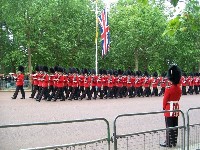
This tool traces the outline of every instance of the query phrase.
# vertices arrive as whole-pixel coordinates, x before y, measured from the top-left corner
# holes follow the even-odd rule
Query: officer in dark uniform
[[[166,88],[163,99],[163,110],[169,111],[170,110],[178,110],[179,108],[179,103],[178,103],[182,94],[181,88],[180,86],[181,72],[179,67],[175,65],[172,65],[169,69],[167,74],[168,78],[172,83],[171,87]],[[175,147],[177,143],[178,131],[178,129],[169,129],[167,130],[166,131],[166,141],[162,144],[160,144],[160,146],[165,147]],[[165,112],[164,115],[165,116],[166,128],[178,126],[178,119],[179,113],[177,112]]]

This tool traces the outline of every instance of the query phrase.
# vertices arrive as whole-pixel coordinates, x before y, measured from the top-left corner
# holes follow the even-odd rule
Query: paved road
[[[13,96],[13,92],[0,92],[0,125],[39,122],[41,122],[68,120],[92,118],[105,118],[110,122],[111,133],[113,133],[113,122],[116,116],[120,114],[144,112],[162,111],[162,97],[150,97],[115,99],[99,100],[101,99],[93,100],[87,100],[47,102],[43,100],[39,102],[29,98],[21,100],[19,95],[17,99],[13,100],[9,97]],[[79,142],[82,141],[87,141],[106,137],[106,126],[104,122],[100,121],[94,121],[96,122],[66,124],[58,125],[38,126],[14,128],[0,129],[0,150],[9,150],[32,147],[51,145],[58,144]],[[156,115],[133,117],[127,117],[118,120],[117,125],[119,134],[123,134],[149,130],[157,128],[165,128],[163,114],[158,115]],[[200,95],[187,95],[181,97],[180,106],[182,111],[185,113],[189,107],[200,107]],[[199,113],[194,113],[190,119],[196,120],[199,116]],[[26,92],[27,97],[31,96],[29,92]],[[182,120],[180,116],[179,124],[182,124]]]

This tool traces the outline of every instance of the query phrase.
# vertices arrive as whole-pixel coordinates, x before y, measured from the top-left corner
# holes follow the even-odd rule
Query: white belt
[[[170,104],[170,111],[175,110],[173,108],[173,104],[178,104],[180,102],[178,101],[169,101],[166,103]],[[173,112],[170,112],[170,116],[174,115],[173,114]]]

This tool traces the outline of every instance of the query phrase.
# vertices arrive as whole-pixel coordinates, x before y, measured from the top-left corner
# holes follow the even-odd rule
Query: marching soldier
[[[73,77],[72,75],[73,79],[72,77],[72,91],[70,96],[68,100],[73,100],[71,99],[78,100],[78,95],[79,91],[78,87],[79,89],[79,80],[76,68],[72,68]]]
[[[31,96],[28,98],[34,98],[37,91],[39,90],[38,85],[38,75],[39,71],[39,67],[38,64],[35,68],[35,72],[32,76],[33,84],[33,88]]]
[[[62,67],[58,67],[58,75],[56,79],[57,83],[57,90],[55,94],[54,101],[56,101],[60,95],[61,101],[65,101],[64,90],[63,91],[64,86],[64,82],[63,69]]]
[[[198,85],[199,87],[199,80],[200,80],[198,76],[198,73],[196,73],[194,79],[194,90],[195,94],[199,94]]]
[[[187,95],[186,89],[187,83],[186,77],[186,73],[183,73],[181,80],[182,88],[182,95]]]
[[[96,99],[99,92],[100,96],[99,94],[101,100],[102,98],[103,100],[103,95],[102,82],[102,69],[99,69],[98,77],[97,82],[97,91],[94,97]]]
[[[81,100],[86,97],[86,94],[88,98],[87,99],[87,100],[91,100],[91,94],[90,90],[91,78],[88,74],[88,70],[86,69],[84,69],[84,75],[85,73],[84,82],[84,92],[82,96],[81,95]]]
[[[158,96],[158,90],[157,85],[158,87],[159,79],[156,77],[158,76],[157,72],[154,72],[152,80],[152,84],[153,90],[151,94],[151,96],[156,95],[154,96]]]
[[[23,88],[24,82],[24,76],[23,71],[24,73],[24,67],[23,66],[19,66],[18,69],[17,75],[14,75],[14,77],[16,81],[16,89],[14,94],[12,98],[11,96],[12,99],[16,99],[18,94],[19,90],[21,91],[22,97],[21,99],[25,99],[25,92]]]
[[[114,80],[113,71],[112,70],[108,70],[108,90],[107,94],[105,98],[109,98],[112,99],[113,97],[113,86]]]
[[[54,68],[50,68],[49,82],[49,94],[52,93],[53,93],[54,89],[54,83],[55,73]]]
[[[39,70],[38,79],[38,92],[36,96],[36,101],[38,99],[40,94],[41,94],[42,88],[42,84],[43,70],[43,66],[39,66]]]
[[[127,96],[128,94],[129,98],[132,98],[133,96],[133,91],[131,79],[131,71],[129,70],[127,70],[127,76],[126,80],[127,84],[126,83],[127,90],[125,96]]]
[[[159,94],[159,96],[163,95],[165,91],[166,83],[166,77],[165,79],[166,74],[164,73],[162,73],[161,77],[159,77],[160,84],[161,88],[161,90]]]
[[[149,97],[149,96],[151,93],[150,84],[151,86],[151,79],[150,81],[148,73],[146,70],[144,73],[144,80],[143,85],[145,89],[144,88],[143,96],[144,98],[144,96]]]
[[[45,99],[46,101],[49,96],[48,88],[49,80],[49,75],[47,73],[48,71],[48,67],[47,66],[43,66],[43,70],[44,72],[42,78],[40,79],[42,82],[42,89],[39,96],[37,97],[39,98],[35,100],[40,102],[42,98],[43,95],[44,97],[44,101]]]
[[[91,92],[91,96],[94,95],[93,99],[97,99],[95,97],[97,90],[97,84],[98,76],[96,76],[96,72],[93,68],[91,71],[91,85],[92,87]]]

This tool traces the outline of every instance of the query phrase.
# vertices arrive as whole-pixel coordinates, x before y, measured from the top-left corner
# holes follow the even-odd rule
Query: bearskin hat
[[[47,66],[43,66],[43,71],[48,72],[48,67]]]
[[[72,74],[72,68],[69,68],[69,69],[68,73]]]
[[[76,68],[78,75],[80,72],[79,68]]]
[[[84,68],[83,74],[88,74],[88,69]]]
[[[139,76],[140,76],[140,71],[136,71],[136,75]]]
[[[108,74],[113,75],[113,70],[111,69],[107,71]]]
[[[153,77],[158,77],[158,73],[156,72],[154,72],[153,75]]]
[[[24,67],[20,65],[19,67],[18,65],[18,71],[24,72]]]
[[[167,75],[168,79],[174,84],[178,84],[180,82],[181,76],[181,71],[179,67],[175,65],[172,65],[169,69]]]
[[[55,73],[54,68],[50,68],[50,73],[53,73],[51,74]]]
[[[99,69],[98,74],[102,75],[103,71],[102,69]]]
[[[58,66],[55,66],[54,69],[55,72],[58,71]]]
[[[35,67],[35,71],[39,71],[39,66],[37,64]]]
[[[62,67],[58,67],[58,70],[56,71],[61,72],[63,73],[63,68]]]
[[[120,68],[118,71],[118,75],[122,75],[123,73],[123,72]]]
[[[144,71],[144,76],[149,76],[148,72],[146,71]]]
[[[102,73],[106,75],[107,75],[107,71],[104,69]]]
[[[76,68],[72,68],[72,73],[77,73],[77,72]]]
[[[92,69],[91,72],[91,74],[96,74],[96,73],[95,69]]]
[[[43,66],[39,66],[39,71],[43,71]]]

